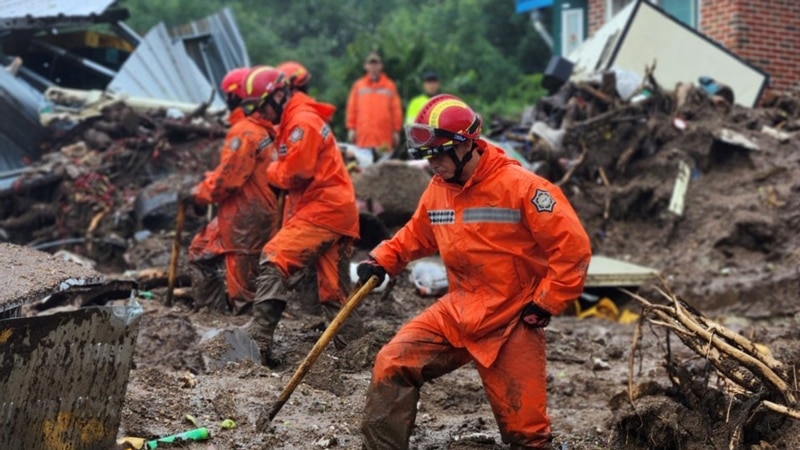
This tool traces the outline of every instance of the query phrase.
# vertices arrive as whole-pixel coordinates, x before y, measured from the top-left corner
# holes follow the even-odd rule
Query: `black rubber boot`
[[[263,365],[268,366],[275,366],[280,364],[280,361],[274,358],[272,354],[274,334],[282,314],[286,306],[285,301],[275,300],[267,300],[253,304],[252,316],[254,317],[243,327],[249,336],[255,341],[259,348]]]

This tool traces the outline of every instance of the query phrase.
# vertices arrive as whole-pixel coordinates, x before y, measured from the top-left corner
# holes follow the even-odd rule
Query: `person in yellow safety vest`
[[[423,73],[422,81],[423,93],[420,94],[411,99],[406,110],[405,121],[406,124],[412,124],[418,114],[429,99],[439,94],[440,92],[440,82],[437,73],[431,70],[430,70]]]

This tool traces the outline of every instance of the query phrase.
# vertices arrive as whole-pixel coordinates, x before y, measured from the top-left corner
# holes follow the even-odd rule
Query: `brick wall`
[[[588,0],[588,36],[593,35],[606,21],[606,6],[607,0]]]
[[[770,75],[770,87],[778,91],[800,87],[800,0],[698,0],[700,4],[700,31],[742,58]],[[590,37],[605,23],[607,0],[588,0],[588,32]]]
[[[701,31],[753,65],[767,72],[771,79],[770,87],[778,91],[800,87],[800,1],[792,0],[701,0]]]

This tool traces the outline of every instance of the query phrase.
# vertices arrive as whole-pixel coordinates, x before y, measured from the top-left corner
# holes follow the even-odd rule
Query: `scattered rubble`
[[[800,441],[791,369],[800,362],[797,332],[800,280],[800,93],[767,94],[754,109],[734,103],[752,95],[707,77],[674,85],[658,81],[669,62],[657,61],[636,77],[622,70],[605,70],[590,77],[548,82],[553,91],[514,123],[492,123],[489,135],[529,168],[559,185],[569,197],[592,240],[594,267],[584,297],[548,327],[548,390],[557,446],[579,450],[652,448],[653,441],[665,448],[797,448]],[[402,323],[425,307],[446,280],[421,262],[371,295],[357,310],[366,320],[368,334],[342,349],[327,348],[266,434],[254,429],[261,406],[276,398],[296,367],[324,330],[324,320],[291,303],[278,330],[276,349],[285,363],[270,369],[252,362],[253,349],[236,329],[248,318],[193,311],[186,266],[179,268],[175,305],[164,306],[178,188],[198,181],[216,163],[227,126],[210,97],[201,103],[168,102],[98,90],[44,88],[43,127],[34,134],[43,157],[5,174],[0,186],[0,235],[3,241],[57,253],[82,274],[105,275],[88,286],[70,286],[69,294],[59,293],[50,280],[62,271],[43,265],[34,274],[15,276],[13,261],[8,262],[6,297],[16,299],[2,314],[27,316],[113,302],[135,292],[144,308],[118,435],[152,439],[206,426],[215,448],[359,448],[358,421],[374,355]],[[484,449],[502,448],[475,372],[465,369],[426,386],[411,444],[419,448]],[[406,161],[380,161],[343,146],[361,206],[362,235],[353,262],[408,219],[431,176],[424,166]],[[190,211],[184,234],[184,252],[192,235],[210,216]],[[11,252],[17,262],[33,249]],[[152,37],[164,41],[165,29],[159,28]],[[33,111],[38,100],[29,99],[25,110]],[[626,262],[622,279],[615,269]],[[683,346],[669,342],[676,333]]]

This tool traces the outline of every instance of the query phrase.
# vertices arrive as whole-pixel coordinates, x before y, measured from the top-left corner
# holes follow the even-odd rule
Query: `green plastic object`
[[[147,449],[157,449],[159,443],[170,443],[184,441],[201,441],[209,438],[209,433],[206,427],[202,427],[177,434],[149,441],[145,444]]]

